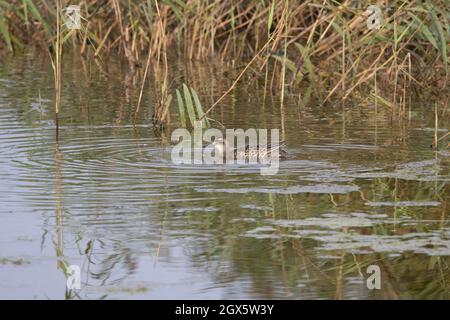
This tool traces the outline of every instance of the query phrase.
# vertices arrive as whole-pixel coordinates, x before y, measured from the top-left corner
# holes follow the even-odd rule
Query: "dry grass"
[[[292,0],[235,1],[177,0],[127,0],[79,1],[83,18],[82,31],[71,31],[63,28],[58,36],[56,6],[47,1],[16,0],[10,1],[0,0],[0,47],[13,53],[30,44],[47,50],[60,40],[61,47],[77,50],[83,55],[101,58],[114,52],[123,55],[133,73],[137,66],[144,65],[146,79],[150,64],[162,68],[163,82],[160,104],[166,105],[169,95],[168,64],[170,53],[191,60],[219,59],[226,63],[238,60],[252,61],[252,68],[246,72],[254,72],[256,78],[264,80],[265,89],[280,95],[283,102],[285,94],[298,91],[306,81],[319,88],[327,88],[322,102],[332,99],[346,99],[358,89],[377,84],[377,89],[366,94],[370,101],[391,107],[400,117],[406,113],[411,93],[416,88],[447,88],[449,72],[450,4],[447,0],[408,1],[404,0],[378,1],[384,15],[381,29],[368,30],[366,8],[374,1]],[[135,111],[140,111],[140,98]],[[69,1],[61,1],[64,8]]]

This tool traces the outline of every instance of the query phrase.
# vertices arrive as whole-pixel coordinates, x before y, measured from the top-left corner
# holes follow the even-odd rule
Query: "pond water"
[[[301,95],[288,94],[283,109],[278,97],[264,97],[262,84],[248,76],[216,109],[211,116],[229,128],[279,128],[286,143],[290,158],[280,163],[278,175],[264,176],[253,166],[229,166],[175,165],[170,158],[170,131],[176,127],[175,114],[166,134],[152,129],[151,118],[158,82],[151,79],[145,90],[141,110],[135,122],[134,112],[141,80],[126,73],[126,68],[113,59],[104,62],[101,71],[95,62],[68,53],[64,59],[60,137],[56,142],[53,118],[53,75],[48,58],[32,52],[14,57],[3,57],[0,72],[0,298],[160,299],[164,298],[223,299],[231,298],[304,299],[450,298],[450,234],[449,209],[450,153],[443,148],[438,153],[431,147],[434,137],[434,104],[428,101],[414,101],[405,120],[391,119],[390,112],[379,106],[336,102],[321,106],[312,96],[314,88],[306,88]],[[207,65],[173,62],[171,72],[176,78],[173,89],[186,82],[196,89],[204,105],[210,105],[232,84],[235,69],[211,62]],[[81,290],[67,290],[64,266],[76,265],[81,268]],[[381,272],[381,290],[368,290],[366,283],[369,265],[377,265]],[[449,129],[449,122],[440,121],[440,134]]]

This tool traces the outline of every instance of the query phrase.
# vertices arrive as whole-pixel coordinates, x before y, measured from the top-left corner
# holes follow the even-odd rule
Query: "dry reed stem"
[[[232,91],[241,78],[245,73],[246,71],[250,66],[268,46],[273,38],[269,38],[269,39],[266,43],[250,61],[244,68],[242,72],[241,72],[227,91],[217,100],[213,103],[213,104],[204,114],[199,120],[203,120],[204,116],[205,118],[213,108],[226,96]]]

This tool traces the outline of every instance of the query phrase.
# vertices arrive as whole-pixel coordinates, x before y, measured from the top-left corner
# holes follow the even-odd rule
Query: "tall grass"
[[[56,139],[58,139],[59,133],[59,116],[61,100],[61,87],[62,83],[61,72],[62,45],[61,32],[61,0],[56,0],[56,38],[54,48],[54,60],[52,60],[52,64],[54,72],[55,92],[55,115],[56,135]]]
[[[85,32],[72,34],[72,42],[64,41],[63,46],[72,47],[84,55],[90,54],[100,58],[113,52],[121,54],[128,61],[130,70],[136,68],[145,57],[152,64],[166,63],[167,51],[191,59],[207,59],[214,57],[225,62],[251,58],[257,56],[255,73],[265,70],[265,84],[284,98],[285,93],[299,90],[304,82],[312,82],[319,87],[326,87],[328,92],[323,101],[338,98],[346,99],[357,89],[372,83],[376,74],[378,87],[392,89],[392,95],[377,97],[403,109],[411,86],[437,86],[442,89],[447,88],[449,72],[450,4],[447,0],[409,1],[405,0],[379,1],[384,17],[381,29],[367,30],[365,10],[373,1],[328,0],[284,1],[264,0],[258,1],[238,0],[234,1],[162,0],[158,1],[118,0],[101,1],[85,0],[80,2],[84,19]],[[0,47],[9,52],[14,52],[30,45],[47,49],[55,40],[54,23],[58,15],[50,2],[42,0],[0,0]],[[257,54],[270,39],[270,43],[262,56]],[[61,1],[63,6],[69,5],[69,1]]]

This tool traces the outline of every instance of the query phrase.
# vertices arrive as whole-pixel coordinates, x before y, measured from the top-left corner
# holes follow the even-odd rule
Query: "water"
[[[217,108],[212,117],[230,128],[281,128],[291,158],[282,162],[277,176],[260,176],[258,168],[250,166],[225,166],[174,165],[170,158],[170,136],[151,129],[150,116],[159,83],[152,81],[146,86],[141,112],[134,127],[134,113],[140,80],[127,75],[124,68],[115,60],[105,62],[107,74],[101,73],[95,64],[71,55],[65,56],[60,138],[56,143],[53,119],[53,75],[47,59],[33,53],[6,59],[0,68],[0,298],[84,299],[175,298],[290,298],[295,299],[450,298],[449,152],[444,150],[437,153],[432,149],[434,116],[429,102],[413,102],[409,120],[390,120],[390,113],[380,107],[336,103],[322,106],[312,99],[307,103],[305,95],[289,95],[284,109],[280,109],[278,98],[263,98],[261,85],[248,78]],[[199,92],[204,105],[211,104],[232,83],[233,76],[223,74],[220,64],[194,65],[177,62],[170,71],[177,76],[176,86],[187,81]],[[81,266],[82,289],[78,291],[67,291],[63,266]],[[368,290],[366,284],[368,265],[379,265],[382,274],[381,290]],[[439,132],[444,134],[450,127],[445,121]]]

